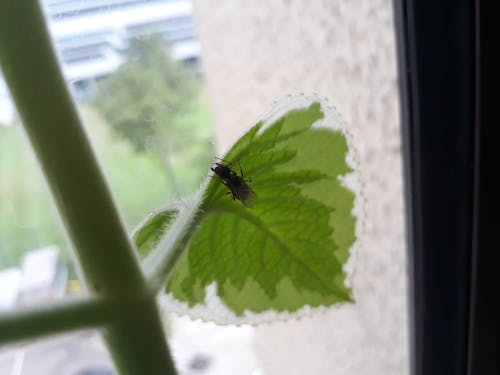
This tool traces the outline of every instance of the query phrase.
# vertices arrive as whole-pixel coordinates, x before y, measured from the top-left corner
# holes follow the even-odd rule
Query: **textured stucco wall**
[[[358,150],[364,184],[366,222],[362,248],[359,252],[353,281],[356,304],[298,321],[261,326],[257,330],[256,348],[264,374],[404,374],[408,372],[407,288],[402,196],[401,164],[394,39],[391,2],[387,0],[254,0],[197,0],[195,4],[195,21],[202,48],[203,67],[216,126],[217,144],[220,151],[225,150],[243,130],[275,100],[286,94],[301,92],[316,93],[328,98],[336,107],[348,123]]]

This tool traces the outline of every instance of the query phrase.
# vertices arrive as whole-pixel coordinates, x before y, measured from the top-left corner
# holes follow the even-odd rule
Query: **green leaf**
[[[179,213],[179,208],[171,208],[160,209],[150,214],[136,229],[132,234],[132,238],[136,246],[140,256],[143,258],[156,246],[170,225]]]
[[[228,195],[228,188],[215,178],[208,182],[196,222],[197,226],[171,274],[166,289],[170,303],[169,308],[209,320],[221,322],[251,323],[304,312],[311,308],[354,301],[346,281],[346,263],[355,244],[357,222],[354,207],[359,204],[359,195],[352,168],[352,152],[340,118],[319,99],[299,96],[287,99],[278,105],[234,144],[222,161],[238,174],[242,173],[257,197],[255,204],[250,208]]]

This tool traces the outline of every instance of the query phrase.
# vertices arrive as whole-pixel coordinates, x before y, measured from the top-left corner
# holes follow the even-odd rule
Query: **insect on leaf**
[[[238,172],[240,167],[246,177],[251,178],[249,185],[258,198],[250,208],[228,195],[228,187],[215,178],[206,185],[201,208],[202,214],[197,229],[189,240],[167,283],[165,302],[167,309],[221,323],[254,323],[303,315],[314,309],[354,301],[348,279],[350,258],[357,244],[360,222],[360,197],[351,144],[340,117],[320,99],[298,96],[285,99],[278,104],[238,140],[222,159],[232,162],[231,168]]]

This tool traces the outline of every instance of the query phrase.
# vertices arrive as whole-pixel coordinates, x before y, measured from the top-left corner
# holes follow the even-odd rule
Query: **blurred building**
[[[0,270],[0,311],[5,310],[14,306],[16,302],[20,284],[21,278],[21,269],[13,267],[9,268]]]
[[[13,105],[10,99],[8,90],[5,83],[2,78],[1,71],[0,72],[0,125],[6,125],[12,122],[15,116],[15,110]]]
[[[38,302],[57,299],[64,296],[66,292],[68,273],[65,263],[61,259],[58,246],[47,246],[28,252],[23,258],[19,268],[11,268],[0,271],[0,310],[11,308],[15,306],[32,304]]]
[[[28,252],[23,258],[21,266],[21,275],[16,304],[21,305],[30,304],[38,302],[57,299],[63,297],[66,291],[66,287],[68,272],[64,262],[61,260],[59,250],[57,246],[48,246]]]
[[[52,37],[62,65],[64,76],[70,84],[76,99],[85,98],[93,80],[108,75],[119,67],[123,61],[123,55],[130,39],[153,34],[163,34],[169,43],[172,57],[198,69],[199,46],[195,36],[192,18],[192,3],[186,0],[44,0],[44,8]],[[10,123],[14,118],[14,111],[3,82],[0,82],[0,124]]]

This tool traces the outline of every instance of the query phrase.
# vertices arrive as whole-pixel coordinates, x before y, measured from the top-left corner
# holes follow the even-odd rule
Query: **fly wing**
[[[238,188],[236,193],[235,196],[246,206],[250,208],[254,206],[257,200],[257,196],[253,190],[245,183]]]

